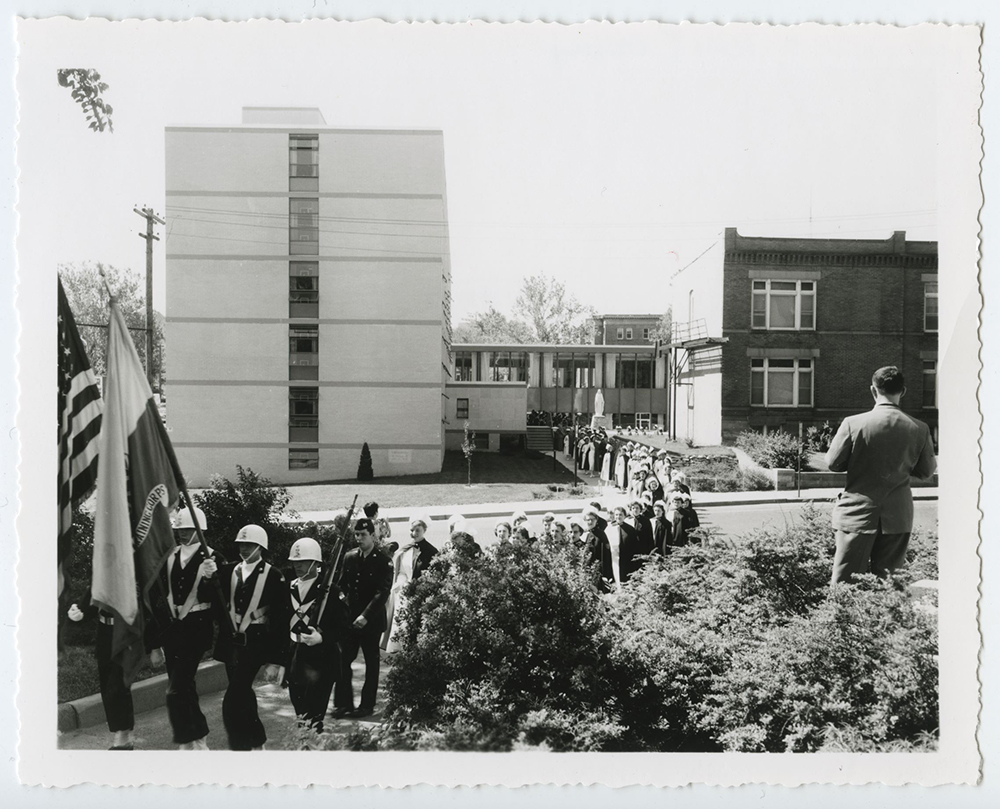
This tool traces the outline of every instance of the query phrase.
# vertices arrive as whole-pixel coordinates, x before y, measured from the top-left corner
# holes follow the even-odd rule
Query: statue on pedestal
[[[595,401],[594,405],[595,409],[595,416],[599,417],[604,416],[604,412],[605,400],[601,389],[597,389],[595,396]]]

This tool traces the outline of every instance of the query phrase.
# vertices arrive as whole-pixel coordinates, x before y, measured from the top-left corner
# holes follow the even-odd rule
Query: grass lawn
[[[447,451],[441,473],[378,478],[369,482],[345,481],[287,486],[292,497],[290,508],[298,512],[331,510],[347,506],[357,493],[359,505],[370,500],[376,501],[384,508],[515,502],[552,499],[589,498],[595,489],[587,484],[574,481],[573,474],[560,464],[553,465],[552,457],[532,453],[511,455],[481,452],[475,454],[472,463],[472,487],[467,486],[467,469],[462,452]]]

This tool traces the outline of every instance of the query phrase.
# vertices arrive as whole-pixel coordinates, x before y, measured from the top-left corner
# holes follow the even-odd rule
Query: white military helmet
[[[260,526],[254,524],[250,524],[242,527],[236,535],[235,542],[247,542],[257,544],[267,551],[268,547],[268,537],[265,529]]]
[[[289,561],[309,561],[322,562],[322,554],[320,545],[315,539],[308,537],[304,537],[295,541],[291,547],[289,555]]]
[[[190,510],[186,508],[181,508],[172,515],[171,523],[173,529],[194,529],[195,525],[192,519]],[[204,512],[199,508],[195,507],[194,510],[197,520],[198,527],[203,531],[207,530],[207,521]]]

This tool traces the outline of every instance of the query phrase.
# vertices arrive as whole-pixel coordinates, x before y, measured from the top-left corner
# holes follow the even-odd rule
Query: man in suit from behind
[[[871,411],[845,418],[827,452],[826,460],[831,471],[847,473],[844,491],[839,494],[832,513],[836,544],[832,578],[833,583],[850,581],[853,575],[871,572],[882,577],[904,564],[913,520],[913,503],[909,478],[930,478],[936,470],[936,460],[929,427],[903,412],[898,405],[906,390],[902,373],[893,365],[875,371],[870,389],[876,404]]]

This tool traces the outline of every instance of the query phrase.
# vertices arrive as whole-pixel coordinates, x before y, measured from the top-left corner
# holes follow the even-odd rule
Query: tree
[[[469,426],[469,422],[465,420],[464,427],[464,439],[461,448],[467,463],[468,477],[468,486],[471,486],[471,469],[473,456],[476,450],[475,443],[475,433],[470,433]]]
[[[370,481],[374,479],[372,459],[371,452],[366,441],[362,447],[357,474],[357,481]]]
[[[672,340],[672,311],[669,307],[666,312],[661,316],[658,324],[651,334],[651,339],[660,341],[663,344],[669,344]]]
[[[531,341],[549,344],[585,344],[593,341],[594,318],[596,311],[593,307],[579,303],[574,296],[567,293],[564,284],[545,275],[533,275],[524,279],[521,290],[515,303],[518,313],[525,317],[534,333]]]
[[[563,344],[587,344],[593,342],[593,321],[596,311],[593,307],[583,305],[567,292],[563,283],[544,275],[533,275],[524,279],[512,315],[505,315],[490,304],[486,310],[472,315],[453,331],[453,341],[461,343],[496,343],[507,344],[530,343]]]
[[[487,310],[473,314],[453,330],[453,341],[460,343],[492,343],[513,344],[530,342],[532,337],[530,329],[527,324],[514,318],[509,318],[490,304]]]
[[[108,85],[101,81],[101,76],[96,70],[76,68],[77,69],[57,69],[57,78],[60,86],[71,88],[72,99],[80,105],[86,117],[90,129],[96,132],[103,132],[106,128],[113,133],[112,119],[113,107],[102,99],[102,93],[108,90]]]
[[[145,367],[146,357],[145,324],[145,299],[144,282],[130,269],[122,269],[99,263],[85,262],[78,264],[59,265],[58,270],[70,305],[95,374],[100,377],[106,373],[107,334],[106,325],[109,319],[109,304],[105,280],[114,293],[130,331],[140,359]],[[153,378],[161,381],[164,370],[164,340],[163,315],[154,311],[154,337]]]

